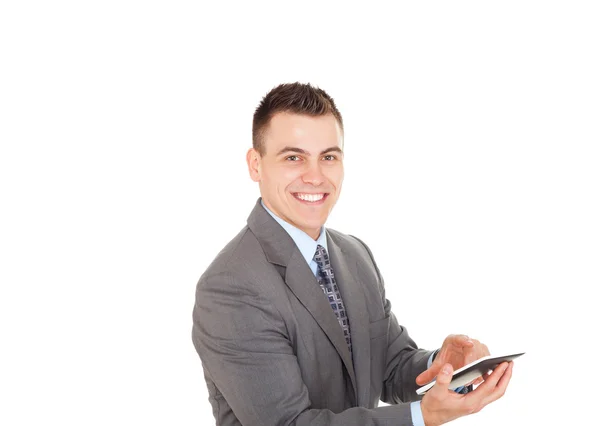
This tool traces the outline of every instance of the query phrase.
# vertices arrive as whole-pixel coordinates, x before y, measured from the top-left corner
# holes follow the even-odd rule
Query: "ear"
[[[261,158],[259,153],[253,148],[252,148],[247,151],[246,159],[250,176],[254,182],[260,182],[260,160]]]

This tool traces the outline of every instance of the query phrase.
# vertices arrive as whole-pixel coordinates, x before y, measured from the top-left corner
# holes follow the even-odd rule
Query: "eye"
[[[291,162],[299,161],[300,157],[296,155],[293,155],[286,157],[286,161],[293,161]]]
[[[334,155],[326,155],[322,158],[327,161],[332,161],[336,159],[337,157]]]

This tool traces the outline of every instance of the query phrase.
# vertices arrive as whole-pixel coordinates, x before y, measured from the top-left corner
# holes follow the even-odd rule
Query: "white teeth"
[[[324,196],[324,194],[306,194],[298,193],[297,192],[296,197],[302,200],[312,202],[320,201]]]

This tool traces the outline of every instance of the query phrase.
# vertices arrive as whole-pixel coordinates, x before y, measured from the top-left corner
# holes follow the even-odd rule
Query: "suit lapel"
[[[354,368],[346,342],[339,323],[333,312],[327,300],[319,286],[316,279],[299,250],[296,250],[292,256],[287,266],[285,280],[286,283],[299,300],[310,313],[321,328],[328,337],[336,349],[348,371],[355,391],[355,395],[357,395],[357,386]]]
[[[248,218],[248,226],[257,238],[269,262],[277,266],[281,272],[286,284],[311,315],[332,343],[342,360],[349,374],[354,391],[355,398],[359,403],[364,397],[359,398],[354,365],[339,323],[310,268],[292,239],[289,235],[269,214],[261,205],[259,198],[253,211]],[[367,335],[367,345],[364,344],[365,337],[361,325],[365,314],[364,297],[356,283],[350,281],[351,276],[346,271],[346,264],[337,262],[341,258],[339,248],[328,240],[328,249],[334,247],[335,257],[330,253],[335,276],[342,284],[340,288],[344,302],[348,308],[349,319],[351,323],[351,333],[353,344],[360,348],[359,365],[364,368],[364,358],[369,359],[369,344]],[[369,388],[369,376],[365,377],[363,371],[361,382],[361,388],[366,384],[367,393]],[[348,307],[346,300],[357,296],[359,300],[352,302]],[[342,291],[343,286],[347,286],[346,281],[350,282],[348,291]],[[356,321],[356,331],[352,329],[352,320]],[[370,370],[370,364],[366,363],[366,368],[369,375]]]
[[[328,236],[328,250],[335,278],[341,293],[342,297],[350,323],[354,364],[356,375],[357,388],[361,391],[357,396],[359,406],[368,406],[370,386],[370,349],[369,318],[364,293],[358,280],[355,262],[347,259],[340,247]],[[336,326],[340,327],[336,320]]]

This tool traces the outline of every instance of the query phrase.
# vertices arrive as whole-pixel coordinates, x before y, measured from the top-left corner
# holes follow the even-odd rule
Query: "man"
[[[511,377],[512,363],[503,363],[490,374],[478,380],[479,386],[471,392],[447,390],[453,370],[489,354],[486,345],[462,335],[447,336],[438,352],[419,349],[403,327],[399,325],[385,296],[384,283],[370,250],[360,239],[323,227],[340,194],[343,178],[343,121],[333,99],[323,90],[305,84],[281,84],[266,95],[255,112],[253,124],[253,148],[248,151],[247,162],[251,178],[259,184],[261,197],[248,218],[247,225],[218,255],[198,282],[193,318],[193,342],[201,358],[214,416],[218,425],[266,426],[271,425],[438,425],[477,411],[503,395]],[[415,390],[437,377],[437,384],[420,399]],[[379,399],[392,405],[377,408]]]

